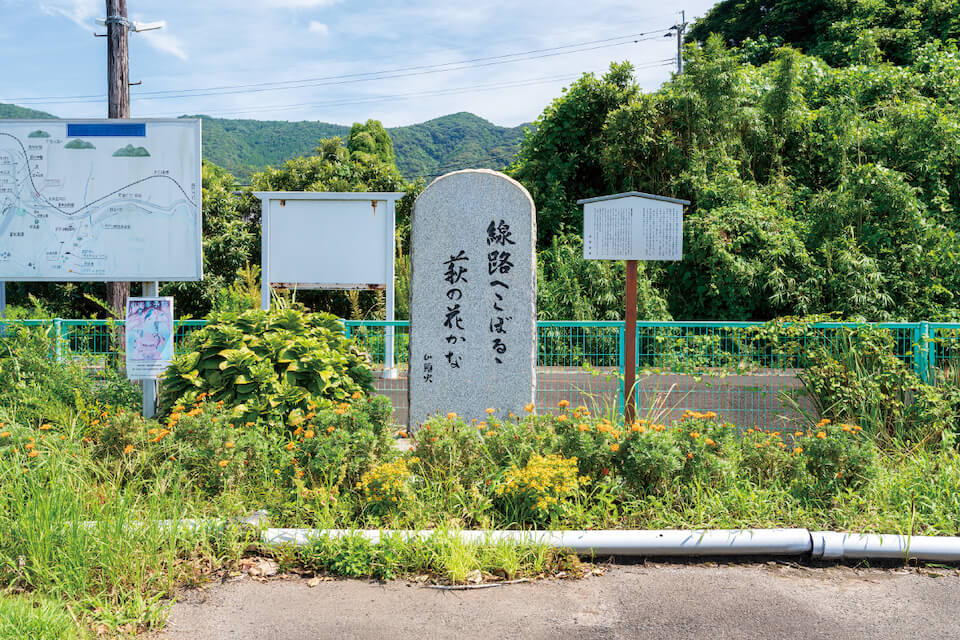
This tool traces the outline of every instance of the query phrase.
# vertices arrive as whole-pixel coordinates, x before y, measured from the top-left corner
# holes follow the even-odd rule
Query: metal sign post
[[[683,206],[690,205],[689,201],[635,192],[579,200],[578,204],[584,205],[584,232],[583,243],[584,259],[626,260],[625,312],[624,419],[627,425],[636,421],[636,368],[638,359],[637,346],[637,261],[676,261],[682,259],[682,226]]]

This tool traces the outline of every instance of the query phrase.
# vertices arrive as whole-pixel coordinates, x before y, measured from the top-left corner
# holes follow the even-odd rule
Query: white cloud
[[[188,55],[184,49],[182,41],[178,37],[160,30],[144,31],[136,34],[136,37],[143,38],[146,43],[157,51],[170,54],[182,60],[188,60]]]
[[[292,8],[296,9],[311,8],[322,8],[332,6],[343,0],[262,0],[260,4],[280,8]]]
[[[49,15],[56,15],[65,17],[87,31],[95,31],[94,18],[103,18],[104,4],[95,0],[56,0],[51,2],[42,2],[39,6],[41,10]]]
[[[327,25],[318,21],[311,20],[308,27],[309,31],[318,35],[325,36],[329,34],[329,29]]]

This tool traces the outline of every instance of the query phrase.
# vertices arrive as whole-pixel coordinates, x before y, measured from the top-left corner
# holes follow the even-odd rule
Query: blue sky
[[[649,0],[476,0],[469,2],[444,0],[392,1],[322,0],[194,1],[128,0],[129,16],[136,21],[166,21],[165,29],[130,34],[131,81],[144,83],[132,88],[132,117],[157,117],[199,113],[232,118],[316,120],[346,124],[375,117],[388,126],[412,124],[457,111],[470,111],[500,125],[511,126],[532,120],[582,72],[601,72],[614,60],[630,60],[638,67],[637,76],[644,89],[655,90],[675,68],[665,60],[675,56],[675,38],[662,37],[665,29],[679,21],[679,10],[686,9],[688,21],[705,13],[716,0],[692,0],[678,3]],[[62,117],[105,117],[105,39],[92,37],[105,10],[104,0],[0,0],[0,60],[7,61],[0,77],[0,100],[46,111]]]

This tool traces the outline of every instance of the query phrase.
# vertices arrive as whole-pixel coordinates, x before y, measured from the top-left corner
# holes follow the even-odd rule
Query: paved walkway
[[[324,582],[310,589],[303,578],[260,583],[249,578],[183,594],[173,609],[161,640],[349,638],[423,639],[558,638],[702,638],[718,639],[841,638],[960,638],[960,572],[953,570],[810,568],[780,564],[649,564],[614,566],[601,576],[575,580],[553,580],[468,591],[439,591],[402,581],[383,584],[352,580]]]

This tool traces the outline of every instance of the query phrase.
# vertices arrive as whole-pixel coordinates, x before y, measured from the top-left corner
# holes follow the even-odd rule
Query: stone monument
[[[489,170],[462,170],[435,179],[418,198],[412,212],[409,367],[409,427],[415,429],[432,414],[453,412],[467,420],[487,418],[486,408],[495,408],[499,415],[522,412],[524,406],[534,402],[536,373],[536,296],[535,209],[531,196],[521,184],[501,173]]]

